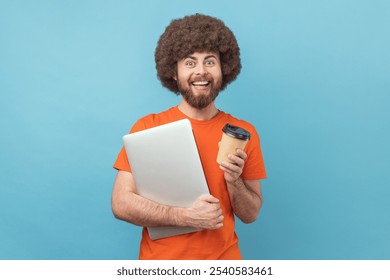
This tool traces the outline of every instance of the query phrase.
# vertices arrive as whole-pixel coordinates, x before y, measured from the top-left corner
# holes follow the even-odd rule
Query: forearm
[[[184,213],[185,209],[163,205],[154,202],[144,198],[134,193],[127,193],[127,194],[117,198],[113,197],[112,208],[115,217],[133,224],[146,227],[163,226],[186,226],[185,222]]]
[[[229,194],[233,210],[237,217],[245,223],[250,223],[256,220],[262,205],[262,196],[260,191],[260,193],[253,191],[249,185],[248,186],[249,182],[246,183],[240,176],[236,181],[232,182],[227,182],[227,187]],[[260,189],[259,181],[254,181],[250,184],[258,184]]]
[[[183,217],[185,209],[181,208],[177,208],[159,204],[138,195],[136,191],[134,179],[131,173],[123,171],[119,171],[115,180],[112,195],[111,203],[114,216],[119,219],[141,226],[181,226],[185,220]]]
[[[112,210],[115,217],[133,224],[145,227],[168,226],[175,226],[192,227],[200,229],[216,229],[222,227],[223,216],[220,207],[219,200],[211,195],[202,195],[193,203],[191,207],[184,208],[162,205],[147,199],[137,194],[132,174],[124,171],[119,171],[116,178],[112,194]]]

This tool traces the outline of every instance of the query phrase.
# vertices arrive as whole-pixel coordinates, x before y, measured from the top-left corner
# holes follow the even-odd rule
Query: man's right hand
[[[218,199],[211,195],[202,195],[196,200],[190,208],[187,208],[186,215],[186,219],[190,226],[199,229],[207,229],[212,230],[220,228],[223,226],[223,222],[224,216],[223,218],[221,207]]]

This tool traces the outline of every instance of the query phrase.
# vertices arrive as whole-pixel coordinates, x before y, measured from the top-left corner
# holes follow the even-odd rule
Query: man
[[[144,227],[140,248],[139,259],[242,259],[235,230],[234,214],[245,223],[250,223],[256,220],[262,204],[260,180],[266,177],[258,135],[254,127],[245,121],[239,120],[217,109],[214,102],[220,91],[236,78],[241,69],[239,50],[234,34],[218,19],[203,15],[197,14],[172,21],[160,38],[155,53],[156,65],[158,76],[164,86],[182,97],[179,105],[158,114],[152,114],[142,118],[133,126],[131,133],[186,118],[190,120],[211,194],[199,197],[190,208],[180,208],[157,204],[138,195],[125,151],[122,147],[114,166],[118,171],[112,194],[112,209],[116,218]],[[251,132],[251,138],[243,151],[238,148],[234,154],[229,155],[229,161],[217,164],[216,159],[223,126],[227,123],[241,127]],[[150,226],[188,226],[200,229],[200,231],[151,241],[145,228]]]

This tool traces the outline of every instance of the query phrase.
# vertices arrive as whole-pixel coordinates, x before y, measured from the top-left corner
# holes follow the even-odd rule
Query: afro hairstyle
[[[176,80],[174,80],[174,76],[176,76],[177,62],[195,52],[214,52],[219,53],[222,71],[222,81],[221,90],[225,89],[228,84],[236,79],[241,70],[240,51],[235,37],[232,31],[220,20],[210,16],[199,14],[195,14],[179,19],[172,20],[159,39],[155,52],[155,59],[158,78],[164,86],[173,92],[178,95],[179,91]]]

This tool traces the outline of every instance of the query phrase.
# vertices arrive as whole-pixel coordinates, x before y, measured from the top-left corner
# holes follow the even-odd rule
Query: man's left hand
[[[240,149],[236,149],[236,153],[234,154],[229,154],[228,159],[230,160],[227,162],[225,161],[221,162],[220,167],[221,170],[224,171],[224,177],[227,183],[234,183],[241,175],[243,171],[245,159],[246,159],[247,155],[244,151]]]

